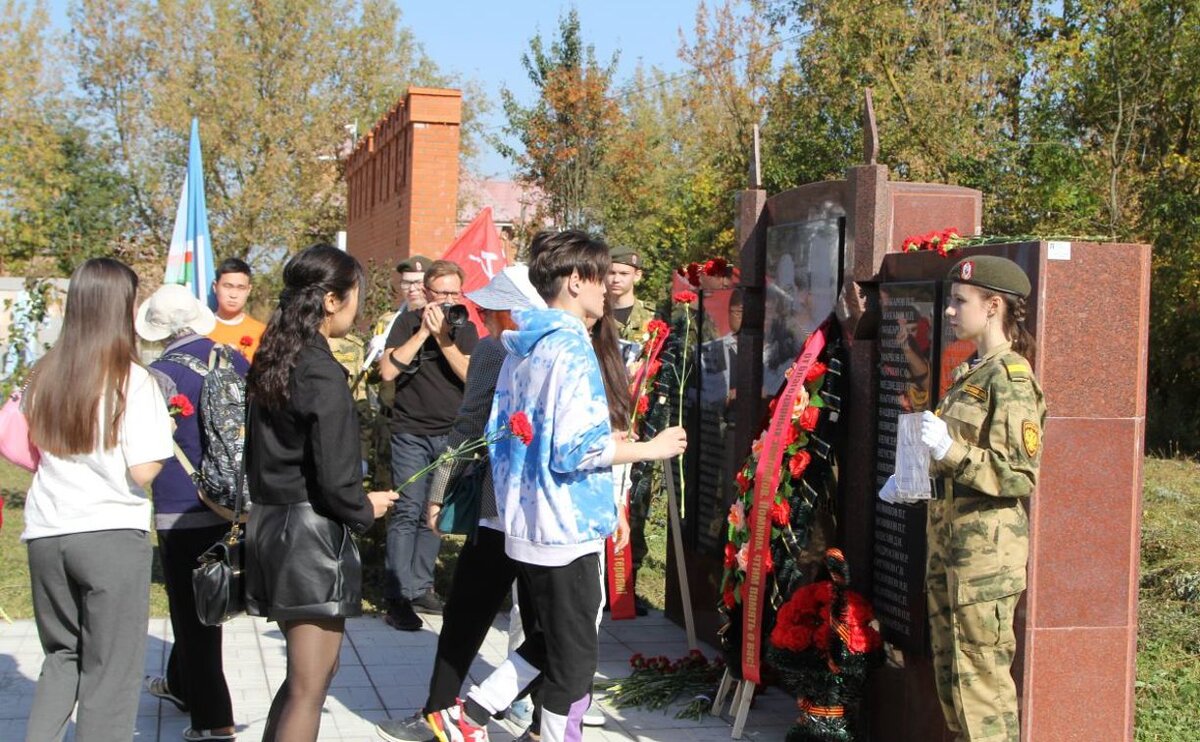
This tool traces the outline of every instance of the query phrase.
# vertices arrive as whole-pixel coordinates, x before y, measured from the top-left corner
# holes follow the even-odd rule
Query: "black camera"
[[[461,304],[443,303],[441,306],[445,320],[450,326],[456,328],[464,326],[469,321],[469,313],[467,307]]]

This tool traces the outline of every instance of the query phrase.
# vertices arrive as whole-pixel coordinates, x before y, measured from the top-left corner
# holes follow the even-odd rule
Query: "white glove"
[[[948,431],[946,423],[930,411],[923,411],[921,421],[921,440],[929,449],[934,460],[941,461],[947,454],[953,442]]]

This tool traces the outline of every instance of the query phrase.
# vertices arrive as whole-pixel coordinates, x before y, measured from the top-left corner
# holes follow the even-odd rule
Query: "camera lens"
[[[445,303],[442,306],[445,320],[451,327],[461,327],[465,325],[469,318],[469,314],[465,305]]]

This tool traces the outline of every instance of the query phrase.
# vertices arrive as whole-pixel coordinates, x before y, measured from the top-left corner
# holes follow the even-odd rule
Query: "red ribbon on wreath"
[[[768,572],[766,562],[769,557],[772,507],[779,484],[782,460],[788,445],[788,433],[793,428],[792,417],[795,399],[804,385],[809,370],[816,362],[825,346],[828,323],[827,319],[805,342],[799,357],[790,370],[788,380],[765,435],[763,448],[755,472],[755,492],[749,520],[749,550],[745,584],[747,589],[743,599],[742,662],[743,678],[757,684],[761,682],[761,669],[763,613]]]

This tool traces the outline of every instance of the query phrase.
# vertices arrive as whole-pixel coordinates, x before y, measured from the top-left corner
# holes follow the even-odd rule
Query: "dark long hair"
[[[981,289],[985,299],[996,295],[1003,300],[1005,306],[1003,328],[1005,337],[1012,343],[1012,350],[1027,359],[1031,366],[1036,365],[1037,346],[1036,341],[1031,333],[1026,329],[1025,324],[1027,317],[1027,302],[1025,298],[1017,295],[1004,292],[995,292],[985,289]]]
[[[630,381],[627,368],[620,349],[619,332],[606,296],[604,314],[598,319],[591,331],[593,347],[599,362],[609,409],[611,426],[614,430],[627,431],[633,410],[633,404],[629,388]]]
[[[362,267],[355,258],[335,247],[325,244],[317,244],[302,250],[289,260],[283,270],[283,288],[247,377],[248,394],[252,400],[270,409],[281,409],[288,403],[291,374],[300,350],[307,344],[321,337],[320,328],[326,317],[324,298],[330,291],[341,301],[345,301],[355,287],[362,291],[366,284]]]
[[[59,456],[88,453],[98,448],[107,449],[117,446],[120,426],[126,407],[126,387],[132,364],[138,363],[133,318],[138,282],[136,274],[121,262],[111,258],[94,258],[86,261],[73,272],[68,289],[62,331],[56,344],[34,367],[25,402],[33,442],[41,449]],[[105,418],[99,419],[102,399]]]

